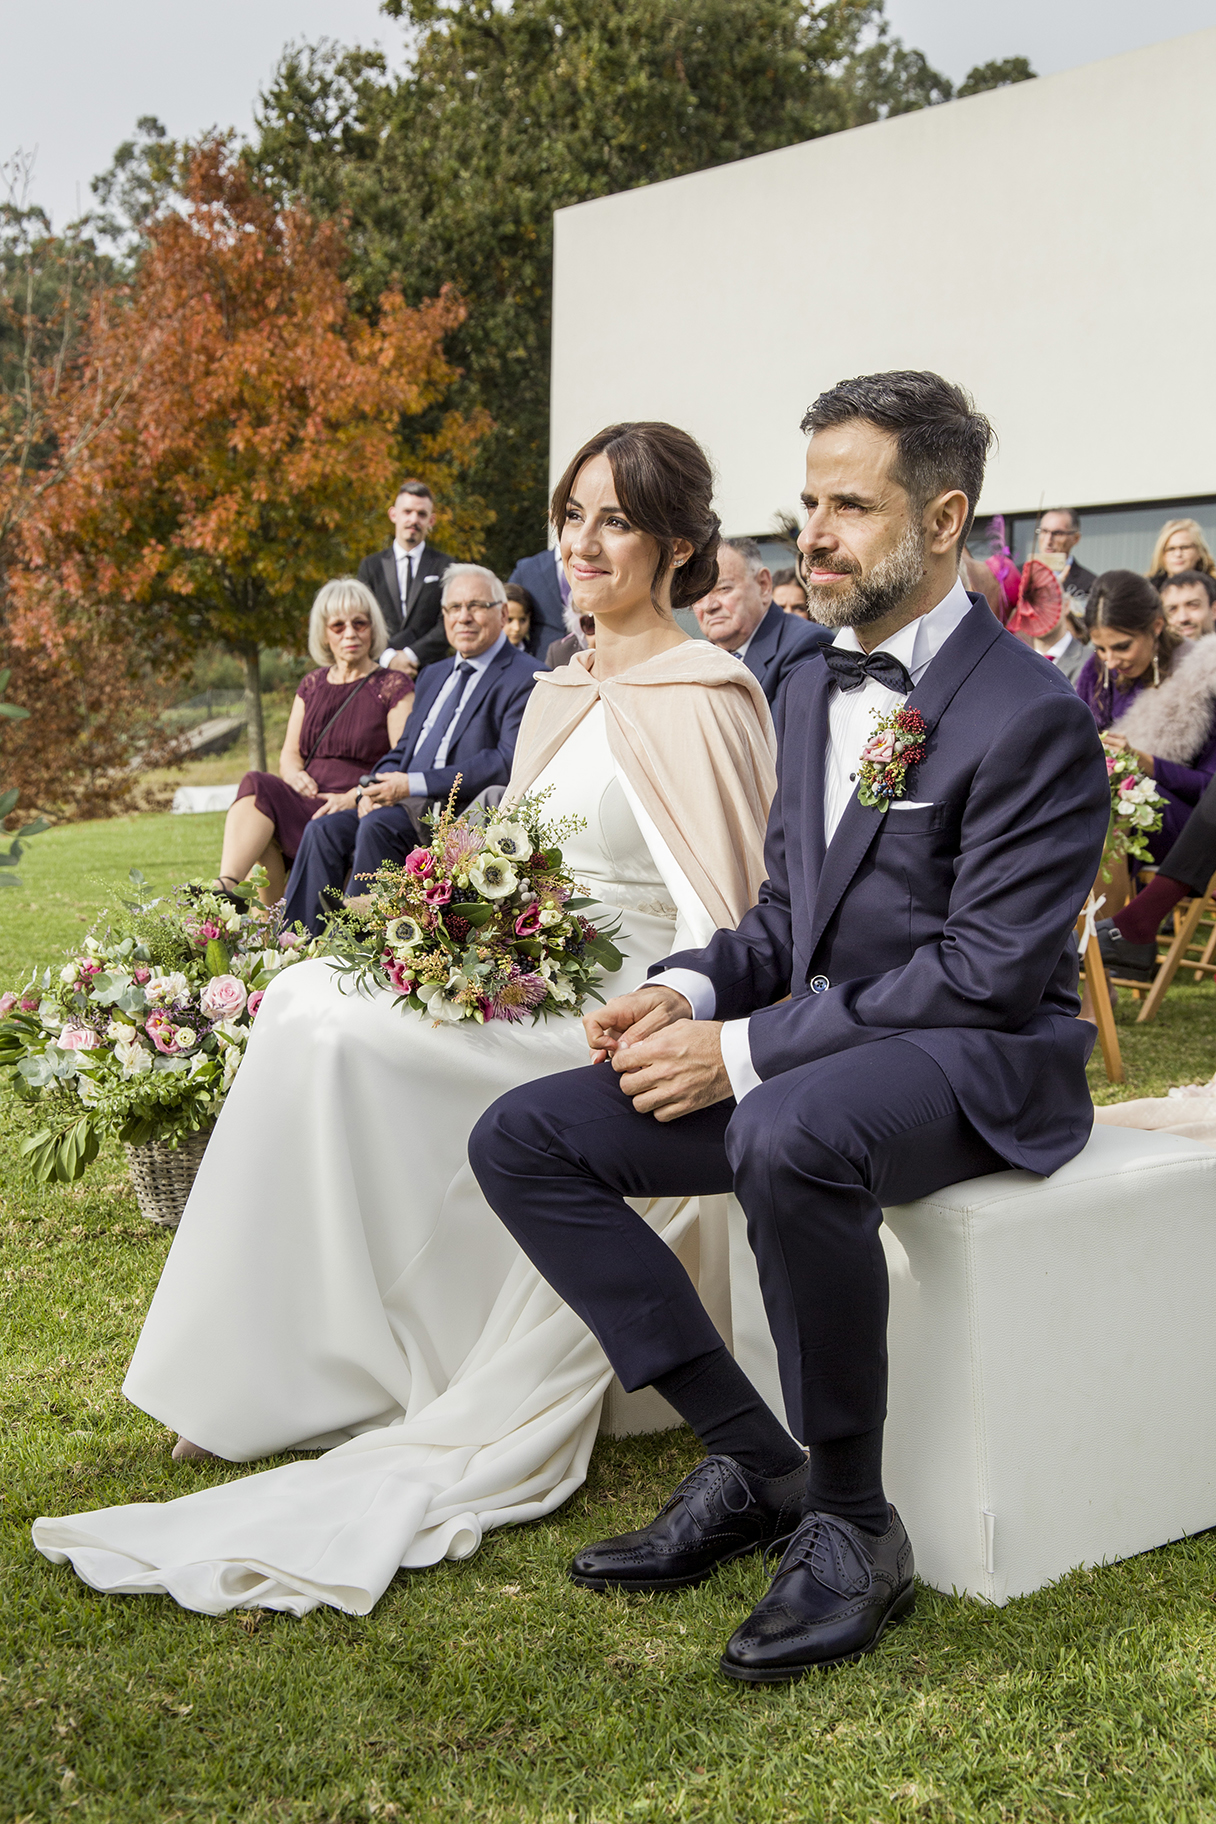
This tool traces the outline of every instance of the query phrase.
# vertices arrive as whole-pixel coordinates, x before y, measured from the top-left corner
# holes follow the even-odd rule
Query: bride
[[[246,1058],[212,1137],[123,1386],[128,1398],[206,1453],[239,1463],[298,1448],[328,1452],[161,1504],[132,1505],[36,1522],[35,1545],[104,1592],[165,1592],[202,1613],[256,1605],[304,1613],[320,1602],[366,1614],[397,1570],[469,1555],[487,1528],[537,1517],[562,1503],[583,1481],[611,1371],[594,1337],[537,1274],[485,1202],[466,1162],[467,1135],[485,1109],[510,1087],[587,1061],[579,1020],[433,1027],[383,994],[345,994],[324,960],[286,970],[266,994]],[[547,790],[546,821],[576,813],[586,828],[563,846],[572,873],[621,925],[622,969],[603,983],[608,995],[629,991],[656,961],[737,922],[761,886],[764,819],[775,785],[772,724],[757,680],[736,658],[685,635],[671,613],[713,586],[719,530],[708,461],[691,437],[663,423],[612,426],[583,446],[557,487],[551,510],[576,605],[596,618],[596,646],[556,673],[539,673],[520,733],[508,797]],[[712,1315],[729,1338],[722,1203],[670,1198],[639,1206],[689,1268]]]

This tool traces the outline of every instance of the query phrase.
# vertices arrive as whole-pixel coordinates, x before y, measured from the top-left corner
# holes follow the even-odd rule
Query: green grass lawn
[[[652,1821],[1073,1820],[1175,1824],[1216,1818],[1216,1539],[1208,1535],[1097,1572],[1081,1572],[1000,1610],[922,1590],[915,1616],[870,1660],[784,1689],[741,1690],[716,1676],[719,1648],[765,1583],[759,1564],[730,1568],[707,1588],[670,1597],[607,1598],[569,1586],[563,1565],[577,1544],[645,1518],[699,1453],[688,1433],[600,1444],[587,1486],[553,1519],[491,1536],[474,1560],[399,1577],[367,1620],[321,1610],[301,1621],[261,1612],[210,1619],[182,1612],[167,1598],[103,1598],[32,1552],[28,1525],[39,1514],[179,1495],[235,1472],[172,1464],[165,1429],[124,1403],[118,1387],[169,1240],[139,1219],[119,1154],[104,1155],[81,1186],[34,1189],[17,1174],[9,1120],[0,1143],[0,1290],[4,1299],[2,1560],[0,1691],[7,1747],[0,1768],[0,1820],[232,1820],[244,1824],[343,1824],[378,1818],[608,1824]],[[102,888],[137,864],[156,885],[215,869],[221,818],[149,816],[53,830],[29,846],[22,889],[0,895],[0,987],[79,937]],[[1130,1004],[1119,1013],[1132,1095],[1153,1094],[1216,1069],[1216,997],[1208,987],[1172,993],[1156,1026],[1137,1030]]]

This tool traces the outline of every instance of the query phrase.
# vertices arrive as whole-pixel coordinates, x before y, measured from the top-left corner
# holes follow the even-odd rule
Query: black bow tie
[[[822,648],[825,661],[841,691],[850,691],[861,687],[867,678],[871,678],[892,691],[907,694],[912,690],[912,680],[906,668],[895,656],[880,649],[868,655],[831,645]]]

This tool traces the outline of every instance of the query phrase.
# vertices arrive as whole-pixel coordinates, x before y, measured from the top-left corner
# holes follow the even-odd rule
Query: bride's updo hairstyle
[[[560,536],[577,475],[587,461],[604,454],[611,466],[618,503],[635,529],[655,539],[659,554],[651,586],[651,600],[658,610],[657,586],[673,563],[675,540],[686,540],[693,545],[692,555],[672,575],[671,597],[673,608],[686,607],[707,594],[716,582],[720,521],[712,509],[713,475],[706,454],[690,435],[665,422],[639,422],[611,425],[586,442],[571,461],[555,489],[551,504],[551,521]]]

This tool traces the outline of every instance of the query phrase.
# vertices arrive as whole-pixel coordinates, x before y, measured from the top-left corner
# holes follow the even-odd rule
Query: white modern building
[[[720,477],[719,510],[728,532],[764,535],[779,512],[797,512],[804,446],[798,423],[812,398],[843,376],[895,368],[933,368],[968,387],[1000,436],[980,511],[1010,516],[1019,555],[1026,553],[1040,508],[1067,505],[1082,510],[1080,560],[1095,572],[1119,563],[1143,569],[1163,519],[1191,513],[1216,540],[1216,28],[1084,67],[570,208],[556,215],[551,460],[554,479],[583,438],[614,419],[665,418],[691,430],[710,451]]]

